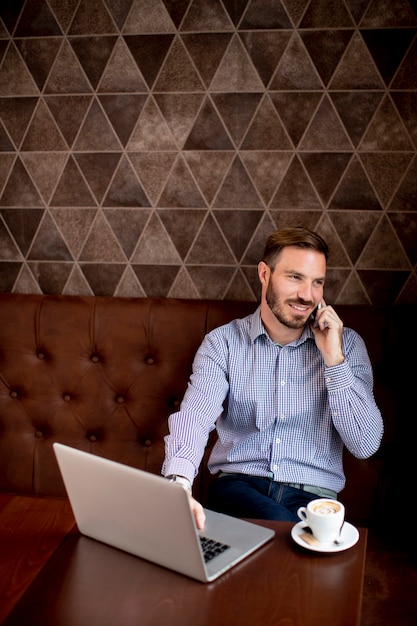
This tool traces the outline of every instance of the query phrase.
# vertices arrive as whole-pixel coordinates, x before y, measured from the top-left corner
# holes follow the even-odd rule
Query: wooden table
[[[330,554],[318,554],[304,549],[294,543],[290,535],[292,524],[284,522],[261,522],[276,531],[276,537],[267,545],[212,583],[203,584],[79,535],[68,501],[56,499],[0,495],[0,623],[9,626],[195,626],[324,626],[354,626],[360,623],[361,602],[367,535],[366,529],[360,529],[360,541],[348,551]]]

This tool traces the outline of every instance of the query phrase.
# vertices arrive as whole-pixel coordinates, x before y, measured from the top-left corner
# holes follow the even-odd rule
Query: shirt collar
[[[261,308],[260,305],[252,315],[249,332],[252,342],[254,342],[258,337],[263,336],[270,338],[265,328],[261,318]],[[314,334],[307,323],[300,337],[296,340],[287,345],[297,346],[303,343],[309,339],[314,339]]]

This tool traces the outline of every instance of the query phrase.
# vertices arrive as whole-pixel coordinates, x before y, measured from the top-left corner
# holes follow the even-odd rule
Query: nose
[[[308,283],[303,283],[303,284],[299,286],[298,292],[298,296],[302,301],[307,302],[314,302],[313,292],[312,289],[312,285]]]

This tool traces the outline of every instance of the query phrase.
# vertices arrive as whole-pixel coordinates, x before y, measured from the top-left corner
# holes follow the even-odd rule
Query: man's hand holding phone
[[[310,326],[314,334],[316,343],[323,356],[326,366],[338,365],[344,361],[344,356],[342,346],[342,335],[343,323],[331,306],[326,304],[323,299],[318,305],[315,312],[314,321],[311,320]]]

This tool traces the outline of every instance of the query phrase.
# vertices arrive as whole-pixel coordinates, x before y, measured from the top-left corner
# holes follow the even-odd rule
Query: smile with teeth
[[[295,309],[301,313],[304,313],[308,311],[310,307],[300,305],[290,304],[291,307]]]

